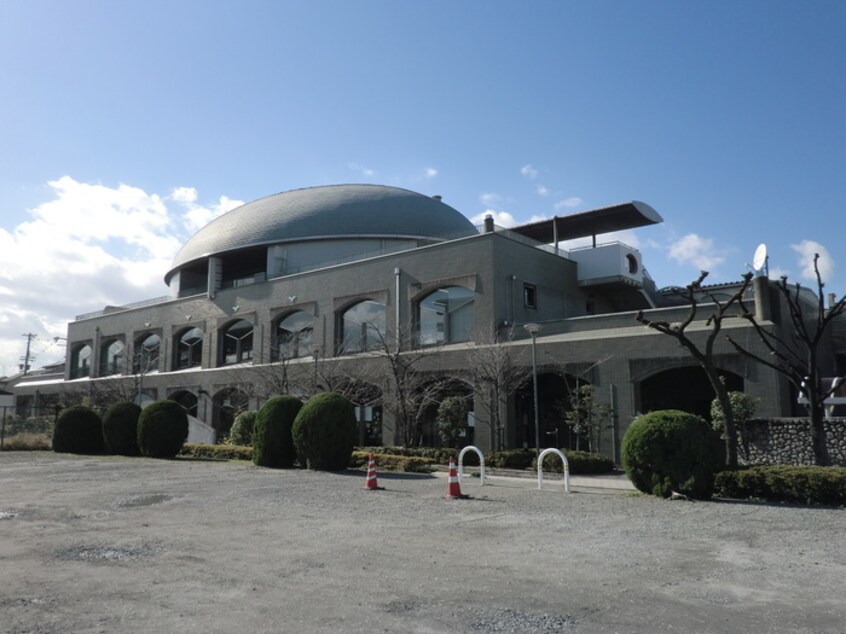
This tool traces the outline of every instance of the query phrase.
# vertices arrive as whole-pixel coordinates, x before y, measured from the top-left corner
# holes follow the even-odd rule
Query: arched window
[[[92,347],[88,344],[74,347],[71,357],[71,367],[70,376],[72,379],[90,376],[90,367],[92,352]]]
[[[188,415],[196,418],[198,415],[198,397],[191,392],[183,390],[168,396],[168,400],[173,400],[182,406]]]
[[[116,339],[104,341],[101,345],[100,354],[100,376],[107,376],[121,373],[123,369],[124,345],[123,341]]]
[[[449,286],[435,290],[420,301],[418,317],[420,345],[424,346],[473,340],[475,315],[474,306],[474,291],[461,286]]]
[[[338,347],[340,355],[378,349],[383,342],[386,326],[386,308],[384,304],[373,300],[365,300],[351,306],[340,315],[339,340]]]
[[[299,311],[288,315],[277,322],[276,333],[276,347],[274,351],[275,360],[305,357],[312,354],[313,332],[313,316],[303,311]]]
[[[240,363],[252,359],[253,339],[253,324],[246,320],[240,320],[233,323],[226,328],[223,333],[222,350],[222,364],[226,365]]]
[[[133,365],[134,373],[141,374],[159,370],[159,361],[161,340],[158,334],[149,333],[140,337],[136,340],[135,351],[135,356],[133,360]]]
[[[184,330],[179,336],[176,343],[175,369],[182,369],[201,365],[204,332],[199,328],[195,327]]]

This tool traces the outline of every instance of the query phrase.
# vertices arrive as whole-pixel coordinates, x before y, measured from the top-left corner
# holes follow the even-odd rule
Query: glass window
[[[253,324],[246,320],[240,320],[227,327],[224,333],[223,340],[222,361],[224,365],[239,363],[252,359],[253,337]]]
[[[537,290],[535,285],[526,283],[523,288],[523,294],[524,306],[528,308],[537,308]]]
[[[90,372],[90,367],[92,351],[91,345],[86,344],[76,347],[73,351],[71,359],[71,378],[79,378],[89,376]]]
[[[303,311],[298,311],[279,320],[277,324],[276,335],[277,344],[274,352],[276,360],[303,357],[312,355],[313,331],[313,316]]]
[[[124,344],[121,340],[115,339],[106,341],[101,345],[100,360],[100,376],[107,376],[121,373],[123,369],[122,365],[124,353]]]
[[[136,342],[136,352],[133,365],[135,374],[151,372],[159,369],[159,356],[161,340],[157,334],[148,334],[139,338]]]
[[[386,330],[386,308],[384,304],[373,300],[365,300],[350,307],[341,315],[339,349],[339,354],[345,354],[379,349],[382,345]]]
[[[203,342],[204,332],[199,328],[195,327],[183,331],[177,340],[176,369],[193,367],[201,365]]]
[[[474,336],[474,291],[457,285],[435,290],[419,302],[419,329],[420,345],[424,346],[473,340]]]

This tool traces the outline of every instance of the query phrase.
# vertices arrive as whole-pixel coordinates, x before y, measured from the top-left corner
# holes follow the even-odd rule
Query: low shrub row
[[[379,471],[402,472],[427,473],[432,472],[432,467],[435,463],[432,459],[412,456],[404,456],[393,454],[380,454],[374,453],[377,463]],[[350,462],[350,467],[357,468],[362,467],[366,467],[371,452],[367,451],[353,451]]]
[[[588,452],[573,450],[565,450],[564,453],[567,458],[570,474],[596,474],[609,473],[615,470],[615,466],[613,460],[602,455]],[[563,465],[559,457],[549,455],[544,458],[544,471],[549,471],[559,473],[563,472]],[[536,468],[536,461],[533,460],[533,468]]]
[[[536,451],[532,449],[516,449],[484,453],[486,467],[520,470],[537,469]],[[595,474],[612,472],[616,466],[612,460],[604,456],[587,452],[571,450],[564,450],[571,474]],[[455,449],[435,448],[371,447],[360,447],[359,451],[365,453],[429,458],[434,464],[447,465],[450,457],[456,457],[458,453]],[[559,457],[551,455],[544,458],[544,470],[557,473],[563,472],[563,465]],[[479,466],[478,455],[472,451],[465,454],[463,464],[467,466]]]
[[[792,466],[778,466],[757,466],[735,470],[723,471],[716,474],[715,481],[715,494],[719,497],[821,505],[846,505],[846,467]]]
[[[249,446],[230,444],[221,444],[217,445],[185,443],[182,447],[178,455],[182,456],[215,460],[243,460],[248,461],[252,460],[253,454],[253,448]]]
[[[414,447],[380,446],[378,447],[358,447],[357,451],[368,453],[373,453],[383,455],[389,455],[424,458],[431,461],[435,464],[448,464],[449,458],[458,456],[458,450],[448,448]],[[474,465],[478,465],[478,458],[474,454],[472,458],[468,455],[465,456],[465,464]]]

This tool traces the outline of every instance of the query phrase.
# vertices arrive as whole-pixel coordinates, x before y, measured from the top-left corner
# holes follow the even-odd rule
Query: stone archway
[[[225,439],[228,435],[237,414],[247,409],[249,405],[249,395],[235,387],[229,387],[221,390],[215,394],[212,400],[212,426],[214,427],[218,441]]]
[[[638,411],[644,413],[657,410],[676,409],[696,414],[710,420],[710,406],[715,396],[713,389],[704,371],[698,366],[683,366],[660,371],[639,382],[638,390],[639,402]],[[731,372],[721,370],[720,374],[724,377],[729,391],[744,391],[744,381],[742,377]]]
[[[463,380],[451,376],[433,380],[421,387],[420,391],[425,393],[423,405],[418,414],[417,429],[421,446],[436,447],[441,447],[443,443],[438,432],[437,421],[438,406],[446,397],[459,396],[467,399],[469,414],[473,411],[473,387]],[[474,441],[475,429],[468,424],[460,439],[460,446],[472,445]]]
[[[194,393],[187,390],[180,390],[168,396],[168,400],[172,400],[180,404],[189,416],[196,418],[198,418],[198,396]]]
[[[540,437],[539,447],[570,448],[575,445],[572,435],[563,419],[563,411],[569,399],[569,395],[575,384],[575,379],[569,376],[565,377],[555,372],[539,372],[537,376],[538,384],[538,425]],[[520,448],[535,448],[533,377],[529,378],[515,393],[515,447]]]

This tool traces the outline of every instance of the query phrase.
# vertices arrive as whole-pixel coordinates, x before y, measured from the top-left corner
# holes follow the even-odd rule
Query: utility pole
[[[33,333],[26,333],[26,334],[21,335],[27,339],[26,350],[25,355],[20,359],[24,362],[21,367],[23,376],[29,372],[30,366],[30,361],[34,360],[34,357],[31,356],[31,342],[38,337]]]

